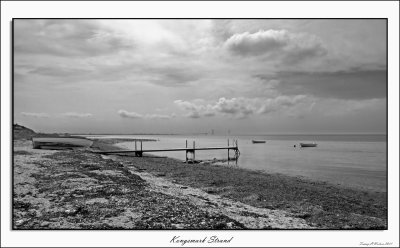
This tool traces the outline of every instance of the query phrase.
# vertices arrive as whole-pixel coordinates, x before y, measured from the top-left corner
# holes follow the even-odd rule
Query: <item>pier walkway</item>
[[[140,143],[140,149],[137,148],[137,141],[135,141],[135,150],[120,150],[98,151],[94,153],[107,154],[112,154],[133,153],[137,157],[142,157],[143,153],[164,152],[185,151],[186,155],[186,163],[190,160],[195,161],[195,153],[196,151],[205,150],[227,150],[228,160],[229,162],[230,158],[230,150],[234,151],[234,155],[233,159],[237,161],[238,158],[240,154],[237,140],[233,141],[234,146],[229,146],[229,139],[228,141],[228,146],[224,147],[200,147],[196,148],[195,146],[195,142],[193,142],[193,146],[192,148],[188,147],[188,143],[186,140],[186,147],[184,148],[159,149],[143,149],[142,142],[141,140]],[[188,158],[188,154],[192,154],[192,158]]]

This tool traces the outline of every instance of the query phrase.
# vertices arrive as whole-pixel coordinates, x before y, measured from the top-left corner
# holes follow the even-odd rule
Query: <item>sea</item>
[[[157,141],[142,142],[143,149],[158,149],[185,148],[187,142],[189,147],[226,147],[229,139],[229,145],[233,146],[233,140],[237,140],[240,154],[237,164],[233,161],[222,163],[227,166],[237,167],[269,173],[279,173],[287,175],[300,177],[317,181],[321,181],[352,188],[378,192],[387,192],[387,140],[386,135],[374,134],[344,134],[338,135],[316,134],[314,135],[245,135],[229,136],[207,135],[85,135],[89,138],[112,138],[135,139],[153,139]],[[196,151],[196,160],[228,159],[227,150],[208,150],[206,151]],[[158,152],[153,154],[157,156],[165,156],[185,161],[185,150],[175,152]],[[128,149],[135,149],[135,143],[127,141],[117,144],[121,147]],[[317,143],[317,147],[301,148],[299,143]],[[253,144],[251,140],[265,140],[265,143]],[[230,157],[234,157],[234,152],[230,151]]]

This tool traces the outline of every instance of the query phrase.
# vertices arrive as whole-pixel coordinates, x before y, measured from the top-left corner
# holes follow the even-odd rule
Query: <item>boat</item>
[[[32,142],[34,150],[35,149],[69,149],[79,147],[90,147],[93,143],[93,141],[85,138],[79,137],[32,137]]]
[[[254,144],[261,143],[266,143],[266,141],[264,140],[252,140],[253,145]]]
[[[317,147],[317,144],[315,143],[300,143],[300,146],[303,147]]]

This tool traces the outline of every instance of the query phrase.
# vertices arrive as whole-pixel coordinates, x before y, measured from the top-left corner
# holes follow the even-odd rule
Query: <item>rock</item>
[[[48,227],[50,224],[50,222],[45,221],[43,222],[38,226],[43,227]]]
[[[230,222],[225,225],[229,228],[232,228],[234,223],[232,222]]]
[[[186,227],[185,226],[184,224],[171,224],[172,228],[178,229],[182,229]]]
[[[187,189],[189,187],[185,186],[181,186],[180,188],[183,189]]]
[[[20,220],[15,221],[15,225],[17,226],[21,225],[26,221],[22,219]]]
[[[210,194],[214,194],[217,192],[213,189],[207,189],[206,192]]]

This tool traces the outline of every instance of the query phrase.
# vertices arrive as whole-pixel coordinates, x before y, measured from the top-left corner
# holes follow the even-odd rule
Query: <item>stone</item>
[[[41,223],[40,226],[41,227],[48,227],[50,224],[50,222],[45,221]]]
[[[181,229],[185,228],[185,225],[183,224],[171,224],[172,227],[177,229]]]

